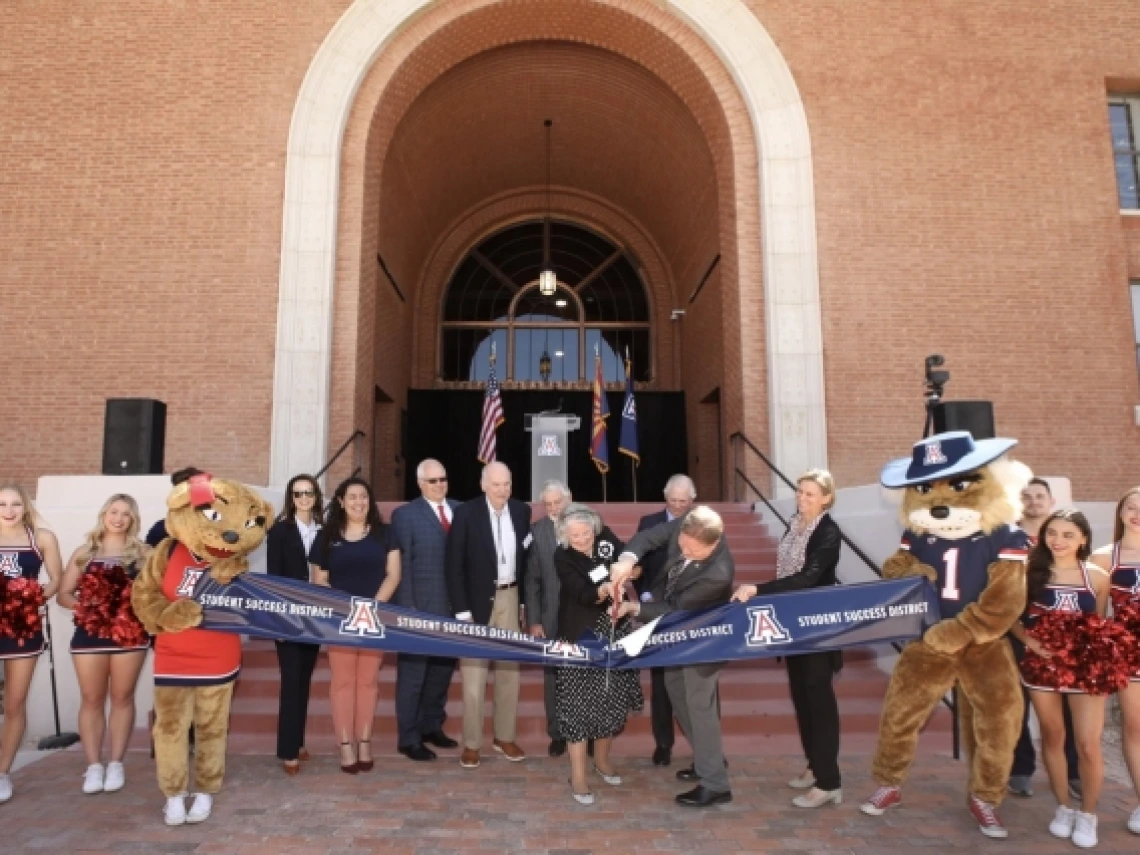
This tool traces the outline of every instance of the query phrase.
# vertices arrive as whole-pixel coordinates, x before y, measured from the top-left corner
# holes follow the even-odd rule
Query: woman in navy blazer
[[[267,574],[310,582],[308,552],[321,526],[322,495],[316,479],[303,474],[292,477],[285,491],[284,509],[276,524],[271,527],[267,539]],[[300,771],[300,761],[310,757],[304,746],[305,731],[312,674],[318,657],[319,647],[315,645],[279,640],[275,642],[280,671],[280,688],[277,745],[277,757],[283,762],[285,774],[294,775]]]

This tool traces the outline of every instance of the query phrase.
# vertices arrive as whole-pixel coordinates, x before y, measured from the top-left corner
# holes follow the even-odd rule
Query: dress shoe
[[[298,759],[293,761],[283,761],[283,769],[286,775],[290,776],[294,776],[298,774],[300,770],[300,763]]]
[[[340,767],[342,771],[348,774],[357,774],[360,770],[358,762],[354,760],[351,764],[347,764],[343,761],[344,753],[342,750]],[[352,746],[352,742],[342,742],[340,747]]]
[[[362,758],[358,759],[357,768],[359,772],[370,772],[374,767],[374,760],[370,757],[366,760]],[[370,753],[370,740],[360,740],[359,745],[369,745],[369,755]]]
[[[595,763],[594,768],[595,772],[608,784],[612,786],[620,786],[622,783],[622,778],[614,772],[607,773],[602,771]]]
[[[406,746],[399,746],[398,751],[410,760],[421,762],[430,761],[437,759],[436,753],[421,744]]]
[[[442,730],[423,735],[422,742],[425,744],[430,744],[442,749],[453,749],[458,747],[459,743],[445,734]]]
[[[497,739],[493,741],[493,749],[497,752],[503,754],[510,762],[518,762],[524,760],[526,757],[525,753],[518,745],[513,742],[504,742]]]
[[[666,747],[658,746],[653,753],[652,761],[655,766],[668,766],[671,761],[671,749]]]
[[[460,762],[462,767],[471,769],[476,768],[480,765],[480,759],[479,750],[466,748],[462,751]]]
[[[794,798],[791,803],[798,808],[818,808],[829,803],[842,804],[842,792],[839,788],[828,791],[813,787],[805,793]]]
[[[675,801],[683,806],[698,807],[706,807],[718,804],[725,804],[732,801],[731,791],[715,792],[708,790],[702,786],[697,786],[693,790],[677,795]]]
[[[298,752],[298,756],[297,759],[301,761],[307,761],[311,759],[311,755],[305,747],[301,747]]]
[[[1008,791],[1013,795],[1021,797],[1030,797],[1034,794],[1031,784],[1031,776],[1023,775],[1011,775],[1008,782],[1007,787]]]
[[[548,755],[551,757],[561,757],[567,752],[567,742],[563,739],[556,738],[551,740],[548,750]]]
[[[677,780],[688,782],[698,781],[699,779],[694,766],[690,765],[690,766],[677,771],[676,776]]]

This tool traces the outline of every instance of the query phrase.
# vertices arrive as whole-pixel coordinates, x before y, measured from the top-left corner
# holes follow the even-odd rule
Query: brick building
[[[732,492],[730,433],[741,430],[790,472],[826,463],[844,485],[866,483],[916,438],[922,416],[922,357],[939,351],[953,371],[950,397],[993,399],[1000,433],[1020,437],[1026,463],[1071,478],[1079,499],[1109,499],[1137,480],[1140,221],[1135,177],[1140,118],[1140,6],[1132,0],[1032,4],[1030,11],[974,0],[802,0],[313,0],[288,6],[259,0],[12,1],[0,9],[0,144],[4,172],[0,202],[0,322],[8,339],[0,478],[98,471],[106,397],[155,397],[168,403],[167,469],[193,463],[264,485],[318,467],[358,429],[364,438],[333,467],[334,478],[359,464],[385,498],[402,497],[429,394],[478,396],[489,340],[498,336],[503,387],[557,398],[587,387],[595,343],[617,390],[630,347],[641,394],[675,394],[677,422],[641,427],[680,436],[680,453],[707,498]],[[558,311],[539,300],[536,272],[551,266],[560,282]],[[475,440],[454,429],[439,457],[474,458]],[[551,380],[539,376],[539,346],[553,361]]]

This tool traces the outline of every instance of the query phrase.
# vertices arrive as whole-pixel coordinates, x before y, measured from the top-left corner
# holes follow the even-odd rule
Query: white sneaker
[[[187,820],[187,816],[183,796],[176,796],[172,797],[168,797],[163,811],[165,824],[169,826],[176,826],[184,824]]]
[[[0,774],[0,803],[6,802],[12,798],[13,792],[13,788],[10,776],[7,774]]]
[[[1077,811],[1075,825],[1071,839],[1073,844],[1080,848],[1094,848],[1097,844],[1097,815]]]
[[[1128,829],[1135,834],[1140,835],[1140,807],[1137,807],[1132,813],[1127,824]],[[2,793],[2,781],[0,781],[0,802],[5,800]],[[11,790],[10,785],[8,791],[10,796]],[[6,776],[0,776],[1,779]]]
[[[1064,805],[1059,805],[1056,810],[1053,820],[1049,823],[1049,830],[1052,835],[1058,838],[1065,839],[1071,838],[1073,834],[1076,817],[1076,811]]]
[[[788,782],[788,786],[793,789],[802,790],[814,787],[816,780],[810,769],[806,769],[801,775]]]
[[[114,792],[122,789],[125,784],[125,774],[122,762],[110,762],[106,767],[103,785],[104,792]]]
[[[88,794],[93,794],[102,792],[104,788],[104,767],[98,763],[88,765],[84,776],[84,780],[82,788],[83,793]]]
[[[186,823],[199,823],[204,821],[210,816],[212,808],[212,796],[204,793],[197,793],[189,812],[186,817]]]

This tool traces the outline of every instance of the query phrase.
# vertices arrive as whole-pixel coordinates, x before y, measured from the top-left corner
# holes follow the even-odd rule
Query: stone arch
[[[737,209],[732,213],[738,229],[759,219],[762,245],[740,247],[741,258],[762,263],[763,274],[769,442],[776,463],[791,471],[827,463],[814,196],[808,127],[799,92],[778,47],[742,0],[664,0],[653,4],[622,4],[622,11],[647,20],[662,10],[677,23],[671,26],[654,19],[651,25],[676,38],[691,29],[715,56],[736,87],[757,143],[756,162],[736,167],[758,179],[759,210]],[[287,154],[272,428],[270,484],[283,483],[290,473],[319,466],[328,450],[333,350],[333,303],[337,261],[341,168],[346,128],[360,87],[379,56],[419,18],[448,12],[448,4],[433,4],[426,0],[355,0],[331,31],[315,56],[301,88],[290,127]],[[749,306],[742,299],[739,384],[748,387],[750,367],[760,363],[748,353],[755,345],[745,321]],[[763,417],[748,402],[762,396],[747,397],[732,422],[743,427]],[[473,0],[465,6],[494,5],[497,0]],[[613,0],[592,0],[600,6],[613,5]]]

